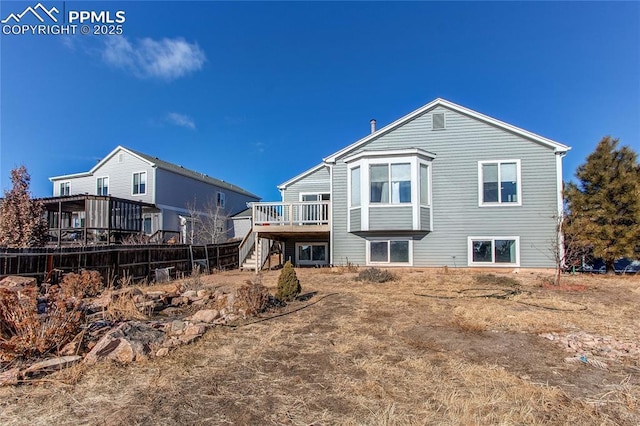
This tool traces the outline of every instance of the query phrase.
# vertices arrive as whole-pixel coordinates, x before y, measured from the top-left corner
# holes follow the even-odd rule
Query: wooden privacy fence
[[[201,271],[217,269],[231,269],[238,268],[238,251],[239,241],[221,244],[196,246],[192,245],[165,245],[107,246],[59,248],[0,249],[0,276],[17,275],[34,277],[42,281],[54,270],[65,272],[77,272],[82,269],[100,271],[106,283],[118,277],[128,276],[136,280],[146,279],[153,280],[157,270],[169,270],[173,277],[191,273],[197,266]]]

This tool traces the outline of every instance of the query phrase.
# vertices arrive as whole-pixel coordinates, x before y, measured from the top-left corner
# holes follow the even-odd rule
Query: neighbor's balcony
[[[330,231],[330,201],[313,201],[309,202],[278,202],[256,203],[252,203],[252,210],[253,228],[255,232],[279,234],[290,233],[321,233]]]

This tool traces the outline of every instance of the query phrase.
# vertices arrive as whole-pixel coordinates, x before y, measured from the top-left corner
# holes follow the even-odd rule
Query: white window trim
[[[446,116],[447,116],[445,112],[444,111],[442,112],[434,112],[431,114],[432,124],[431,130],[434,131],[439,131],[446,130],[447,126],[446,128],[447,121]],[[443,126],[442,128],[438,128],[436,129],[433,124],[434,122],[433,115],[435,114],[442,114],[443,118]]]
[[[217,190],[216,197],[216,207],[219,207],[223,209],[226,208],[226,195],[224,192],[218,191]],[[218,200],[220,200],[220,203],[218,203]]]
[[[468,236],[468,266],[473,267],[520,267],[520,236]],[[514,240],[516,245],[516,263],[495,263],[495,240]],[[480,240],[492,240],[492,262],[473,262],[473,241],[477,241]]]
[[[413,266],[413,239],[406,237],[390,237],[386,238],[382,237],[372,237],[366,239],[366,266]],[[392,241],[408,241],[409,258],[409,262],[379,262],[371,261],[371,255],[370,242],[386,242],[390,243]],[[389,247],[390,250],[390,244]]]
[[[325,265],[329,265],[329,251],[327,242],[295,242],[295,257],[296,265],[306,266]],[[310,260],[312,261],[303,260],[305,261],[300,261],[299,256],[299,252],[298,250],[299,246],[305,246],[303,245],[317,246],[321,245],[325,247],[325,261],[316,261]]]
[[[329,200],[322,200],[321,196],[327,194],[331,200],[331,196],[330,192],[326,191],[321,191],[317,192],[300,192],[299,195],[299,201],[301,202],[305,202],[302,200],[303,196],[312,195],[316,195],[316,197],[320,196],[319,200],[317,197],[316,201],[331,201]]]
[[[361,209],[361,231],[369,231],[369,209],[374,208],[412,208],[413,230],[420,230],[420,208],[425,207],[432,208],[432,196],[433,192],[432,175],[432,162],[425,159],[417,154],[410,153],[410,155],[398,156],[392,156],[365,158],[358,156],[358,160],[348,164],[347,171],[347,199],[348,211],[356,209]],[[411,202],[405,203],[371,203],[370,198],[370,165],[380,165],[381,164],[410,164],[411,182]],[[351,206],[351,170],[360,166],[360,206]],[[420,201],[420,166],[422,163],[428,167],[428,191],[429,205],[423,205]],[[348,213],[347,224],[347,230],[351,233],[350,216]],[[434,224],[430,223],[431,231]]]
[[[147,171],[143,170],[141,171],[132,172],[131,189],[131,195],[134,196],[142,196],[147,194],[148,192],[148,184],[149,180],[148,179],[149,175]],[[145,192],[134,193],[134,178],[135,174],[141,174],[143,173],[146,175],[145,180]]]
[[[58,183],[58,188],[59,196],[64,196],[71,195],[71,181],[61,181],[59,182]],[[68,184],[69,189],[69,193],[67,194],[63,194],[61,189],[63,184]]]
[[[486,160],[478,161],[478,203],[479,207],[513,207],[522,206],[522,198],[523,200],[522,191],[521,166],[521,160],[517,159],[509,159],[507,160]],[[500,187],[500,164],[504,163],[516,163],[516,168],[517,180],[516,185],[518,198],[518,202],[499,202],[483,203],[483,164],[498,164],[498,184]],[[501,189],[499,186],[498,190],[501,194]]]
[[[109,195],[110,181],[110,180],[109,176],[97,176],[96,179],[96,192],[98,192],[98,181],[99,179],[103,179],[103,183],[104,183],[104,179],[106,179],[108,180],[108,184],[107,186],[108,190],[106,195]],[[103,195],[101,191],[98,195],[102,196]]]

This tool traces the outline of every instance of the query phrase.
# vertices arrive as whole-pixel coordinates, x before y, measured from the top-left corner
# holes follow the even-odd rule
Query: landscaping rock
[[[38,362],[32,365],[25,370],[24,370],[23,374],[25,377],[34,376],[41,374],[57,371],[70,366],[74,364],[79,362],[83,357],[79,355],[72,355],[70,356],[65,356],[53,358]]]
[[[6,371],[0,373],[0,386],[16,385],[20,378],[20,369],[16,367]]]
[[[155,353],[153,347],[160,347],[165,337],[164,332],[155,328],[151,325],[135,321],[123,323],[123,324],[106,334],[95,346],[85,358],[85,362],[90,363],[94,363],[103,360],[111,360],[124,363],[130,362],[148,357],[150,353]]]
[[[199,323],[211,323],[221,315],[217,310],[211,309],[204,309],[198,311],[188,319],[195,323],[201,322]]]
[[[197,292],[193,290],[189,290],[184,292],[180,295],[183,297],[185,297],[189,299],[193,298],[197,298]]]

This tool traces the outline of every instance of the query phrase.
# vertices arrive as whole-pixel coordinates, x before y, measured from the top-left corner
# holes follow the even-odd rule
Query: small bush
[[[397,279],[396,275],[386,270],[382,270],[374,267],[363,270],[359,273],[356,279],[358,281],[365,281],[375,283],[384,283],[389,281],[393,281]]]
[[[248,280],[241,287],[236,290],[235,303],[236,307],[245,311],[246,315],[256,315],[266,310],[269,305],[270,299],[270,295],[268,289],[260,283],[255,283]]]
[[[72,273],[65,274],[60,284],[60,288],[66,296],[71,297],[83,298],[86,297],[93,297],[100,293],[103,288],[103,282],[102,277],[98,271],[81,270],[80,274]]]
[[[290,261],[287,261],[284,266],[279,276],[277,288],[276,298],[282,301],[293,301],[297,295],[301,293],[301,286],[294,269]]]

